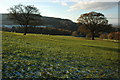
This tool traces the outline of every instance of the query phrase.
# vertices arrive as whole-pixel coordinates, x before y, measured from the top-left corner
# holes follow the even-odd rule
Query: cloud
[[[119,0],[94,0],[92,1],[99,2],[119,2]]]
[[[83,2],[88,1],[86,2],[90,1],[101,2],[119,2],[119,0],[50,0],[53,2]],[[46,0],[42,0],[44,1]]]
[[[63,6],[68,6],[67,2],[66,1],[58,0],[52,0],[53,3],[58,3],[62,5]]]
[[[91,1],[89,2],[79,2],[71,6],[70,7],[67,11],[71,11],[83,9],[84,10],[104,10],[112,8],[116,6],[117,6],[118,3],[116,2],[99,2]]]
[[[68,6],[67,2],[65,1],[60,0],[62,1],[59,0],[52,0],[53,3],[58,3],[62,5],[63,6]]]
[[[98,2],[96,3],[101,2],[119,2],[119,0],[50,0],[54,3],[58,3],[64,6],[69,6],[68,3],[69,2],[77,3],[69,8],[71,8],[75,6],[78,7],[82,4],[82,5],[86,4],[85,7],[87,4],[85,3],[88,3],[89,5],[92,4],[91,2]],[[71,11],[71,9],[69,10],[67,11]],[[73,8],[75,9],[77,8]],[[109,6],[110,6],[110,5],[109,4]],[[89,4],[89,3],[90,3],[90,4]],[[73,9],[72,9],[72,10],[73,10]]]
[[[65,2],[61,2],[61,5],[65,6],[69,5]]]

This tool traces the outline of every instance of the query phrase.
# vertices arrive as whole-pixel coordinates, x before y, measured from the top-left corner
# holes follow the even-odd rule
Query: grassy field
[[[21,33],[4,32],[2,33],[3,45],[3,50],[2,54],[3,62],[3,75],[2,73],[3,78],[54,78],[52,77],[59,78],[79,79],[84,78],[119,78],[118,73],[118,43],[112,42],[113,41],[102,40],[96,39],[98,40],[88,40],[83,38],[68,36],[47,35],[37,34],[28,34],[25,36]]]

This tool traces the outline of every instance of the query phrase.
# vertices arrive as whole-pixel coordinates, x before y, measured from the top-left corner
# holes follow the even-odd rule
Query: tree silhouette
[[[78,23],[79,24],[83,24],[81,25],[85,27],[84,30],[85,28],[87,32],[88,31],[91,35],[93,41],[94,39],[94,35],[99,32],[104,31],[105,31],[105,30],[110,28],[110,25],[108,25],[108,21],[105,16],[101,13],[94,12],[91,12],[83,14],[77,19]]]
[[[9,14],[10,19],[12,19],[20,25],[24,27],[24,35],[26,35],[28,27],[30,26],[34,26],[42,24],[41,23],[40,16],[41,18],[41,16],[38,9],[35,7],[31,5],[27,5],[27,6],[21,4],[17,4],[19,5],[16,5],[12,7],[11,6],[8,10],[10,13],[9,12],[10,16]]]

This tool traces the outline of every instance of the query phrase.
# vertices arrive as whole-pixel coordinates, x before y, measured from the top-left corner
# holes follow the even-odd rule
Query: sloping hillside
[[[24,37],[23,34],[19,33],[3,32],[3,50],[2,54],[3,62],[3,78],[54,78],[66,78],[73,79],[92,78],[119,78],[118,73],[118,44],[110,41],[98,40],[93,41],[91,40],[87,40],[82,38],[67,36],[48,35],[34,34],[28,34]]]
[[[36,16],[38,17],[35,17],[41,19],[39,20],[42,26],[52,27],[59,28],[63,29],[70,30],[74,31],[78,29],[78,27],[76,23],[71,21],[72,20],[66,19],[64,19],[52,17],[41,16],[43,17]],[[16,21],[11,20],[9,16],[11,15],[5,14],[0,14],[0,15],[2,18],[1,17],[2,21],[1,20],[3,26],[4,25],[16,25],[18,24],[14,22]],[[41,21],[42,21],[42,22],[41,23]]]
[[[49,25],[51,27],[59,28],[63,29],[70,30],[74,31],[78,29],[78,28],[77,24],[71,21],[72,20],[58,18],[50,17],[42,17],[41,20],[42,18],[43,25]]]

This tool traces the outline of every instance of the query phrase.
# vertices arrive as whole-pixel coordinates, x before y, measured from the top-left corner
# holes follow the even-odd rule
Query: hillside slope
[[[72,30],[72,31],[76,31],[78,29],[78,25],[74,22],[68,19],[56,18],[55,17],[47,17],[47,16],[42,16],[42,17],[36,16],[36,17],[40,21],[40,23],[43,23],[41,24],[42,26],[47,26],[47,27],[55,27],[55,28],[61,28],[61,29],[65,29],[65,30]],[[15,23],[15,21],[10,19],[10,17],[9,17],[10,15],[9,14],[0,14],[0,16],[2,16],[0,21],[2,22],[2,25],[14,25],[15,26],[15,25],[19,25],[19,24]],[[40,25],[39,26],[40,26]]]
[[[73,79],[90,78],[118,78],[118,51],[118,44],[113,42],[100,40],[96,40],[94,41],[76,37],[66,36],[47,35],[35,34],[28,34],[24,37],[23,34],[19,33],[3,32],[3,50],[2,54],[3,62],[3,78],[54,78],[69,78]]]

